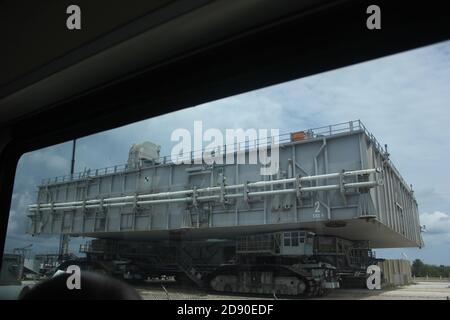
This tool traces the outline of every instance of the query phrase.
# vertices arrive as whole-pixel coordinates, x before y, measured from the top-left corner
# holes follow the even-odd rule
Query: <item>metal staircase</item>
[[[203,276],[202,275],[194,266],[193,260],[191,256],[180,246],[177,250],[177,264],[179,268],[182,271],[186,274],[186,276],[200,287],[204,286]]]

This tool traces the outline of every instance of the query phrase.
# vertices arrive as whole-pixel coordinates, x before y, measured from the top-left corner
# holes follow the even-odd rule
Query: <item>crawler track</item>
[[[271,296],[275,295],[280,296],[291,296],[307,298],[315,297],[324,295],[327,292],[321,288],[321,284],[317,281],[306,271],[283,265],[277,265],[263,264],[261,265],[229,265],[220,267],[209,276],[208,279],[212,289],[216,292],[231,294],[259,294]],[[280,283],[280,280],[289,280],[291,285],[288,290],[284,283]],[[257,282],[261,279],[264,279],[264,275],[269,275],[270,282]],[[297,280],[295,283],[293,279]]]

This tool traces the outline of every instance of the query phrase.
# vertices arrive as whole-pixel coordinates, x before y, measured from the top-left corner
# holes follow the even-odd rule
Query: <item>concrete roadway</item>
[[[419,281],[414,284],[390,289],[375,290],[353,289],[343,289],[335,290],[325,297],[315,298],[319,300],[412,300],[450,300],[450,282],[446,281]],[[205,300],[209,299],[216,300],[231,299],[233,300],[240,299],[248,300],[275,299],[271,297],[254,297],[246,295],[224,295],[201,291],[194,289],[191,290],[168,286],[165,291],[163,288],[156,285],[150,286],[137,286],[136,288],[144,299],[149,300],[155,299],[160,300],[168,299],[175,300]]]

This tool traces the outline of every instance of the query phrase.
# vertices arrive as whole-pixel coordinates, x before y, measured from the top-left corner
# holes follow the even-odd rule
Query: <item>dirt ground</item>
[[[450,282],[446,281],[419,281],[410,285],[388,289],[376,290],[352,289],[341,289],[330,292],[326,297],[315,298],[319,300],[413,300],[450,300]],[[162,286],[155,284],[147,286],[137,286],[136,288],[144,299],[149,300],[155,299],[160,300],[170,299],[171,300],[222,300],[226,299],[237,300],[248,300],[275,299],[275,297],[268,297],[241,295],[226,295],[198,290],[183,289],[173,286]]]

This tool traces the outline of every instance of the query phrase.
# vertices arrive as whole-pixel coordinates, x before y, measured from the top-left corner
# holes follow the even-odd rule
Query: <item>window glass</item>
[[[299,244],[299,240],[298,235],[297,233],[293,233],[292,240],[292,246],[297,247]]]
[[[285,233],[284,234],[284,246],[291,246],[291,233],[289,232]]]

